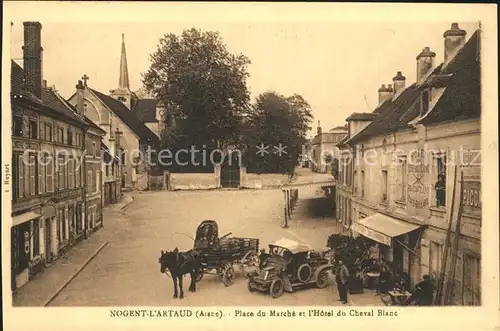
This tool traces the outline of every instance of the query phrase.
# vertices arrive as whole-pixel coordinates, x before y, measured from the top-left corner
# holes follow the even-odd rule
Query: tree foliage
[[[307,134],[312,117],[310,106],[304,98],[298,94],[288,97],[279,94],[273,91],[269,91],[259,95],[252,106],[246,119],[244,133],[244,137],[247,147],[245,158],[249,172],[282,173],[292,174],[297,164],[303,148],[307,141]],[[266,154],[258,154],[260,145],[269,146]],[[285,148],[281,156],[277,149],[280,145]]]
[[[165,141],[174,142],[184,145],[207,145],[216,148],[222,148],[236,139],[239,133],[242,116],[247,110],[250,96],[245,82],[248,76],[247,67],[250,63],[249,59],[241,54],[233,54],[228,51],[219,34],[211,31],[205,32],[193,28],[185,31],[179,36],[172,34],[167,34],[160,40],[157,50],[150,56],[151,65],[148,71],[143,74],[143,83],[147,91],[157,99],[162,101],[168,110],[172,112],[175,118],[176,130],[169,135],[176,134],[175,138],[169,136]]]
[[[327,246],[333,250],[335,259],[337,262],[340,258],[348,268],[352,270],[358,263],[363,262],[369,257],[369,250],[373,243],[373,242],[365,237],[361,236],[355,238],[339,234],[333,234],[328,237]]]

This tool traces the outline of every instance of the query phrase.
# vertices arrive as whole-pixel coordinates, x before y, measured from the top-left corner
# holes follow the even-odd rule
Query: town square
[[[397,316],[384,307],[482,306],[482,269],[482,98],[483,24],[478,21],[445,20],[429,23],[413,22],[399,25],[393,22],[292,24],[138,23],[63,23],[33,19],[10,22],[10,143],[12,147],[8,192],[11,198],[9,243],[10,291],[13,307],[265,307],[332,306],[349,308],[349,316]],[[253,311],[235,308],[234,316],[251,319]],[[291,312],[274,312],[275,317],[293,317]],[[216,319],[217,312],[200,310]],[[308,315],[321,314],[310,308]]]

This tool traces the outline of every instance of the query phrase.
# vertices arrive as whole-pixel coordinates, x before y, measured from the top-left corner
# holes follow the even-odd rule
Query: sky
[[[257,22],[253,20],[230,22],[199,21],[165,22],[83,22],[67,23],[39,20],[42,24],[43,76],[50,86],[54,85],[62,96],[68,98],[74,93],[76,83],[86,73],[90,78],[88,86],[106,93],[118,86],[121,42],[122,32],[125,36],[131,90],[141,89],[141,74],[147,70],[150,64],[149,55],[155,51],[162,36],[167,33],[180,34],[183,30],[194,27],[203,30],[219,31],[230,53],[243,53],[252,61],[248,68],[250,76],[247,82],[253,100],[258,94],[272,90],[287,96],[297,93],[303,96],[310,104],[314,118],[311,133],[315,132],[319,120],[324,131],[345,123],[345,118],[354,112],[370,112],[377,106],[378,98],[377,89],[383,84],[390,84],[397,71],[402,71],[408,86],[416,80],[416,57],[423,48],[427,46],[436,53],[435,64],[443,62],[444,39],[443,34],[454,21],[431,22],[303,22]],[[22,65],[23,26],[21,21],[14,21],[11,30],[11,58]],[[468,39],[478,26],[475,21],[458,21],[460,28],[467,31]]]

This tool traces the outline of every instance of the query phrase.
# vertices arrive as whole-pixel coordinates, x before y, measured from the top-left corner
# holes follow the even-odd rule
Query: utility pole
[[[463,172],[461,172],[460,185],[460,197],[457,216],[456,219],[456,224],[453,244],[451,254],[450,272],[446,286],[446,291],[444,294],[444,299],[445,305],[450,305],[452,300],[454,287],[455,283],[456,263],[457,259],[460,234],[461,219],[463,207],[462,200],[463,202]]]

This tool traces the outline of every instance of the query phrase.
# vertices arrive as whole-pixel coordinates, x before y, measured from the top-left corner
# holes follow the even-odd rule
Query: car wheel
[[[312,275],[312,271],[311,267],[307,264],[304,264],[300,265],[297,271],[297,277],[299,281],[303,283],[307,283],[310,279]]]
[[[327,270],[322,270],[318,275],[316,281],[316,283],[317,287],[321,289],[327,287],[328,283],[328,274]]]
[[[273,298],[277,298],[281,296],[283,293],[283,281],[280,279],[276,279],[271,283],[270,290],[270,294]]]
[[[253,284],[250,280],[247,285],[247,287],[250,293],[251,292],[255,292],[255,287],[254,289]]]

